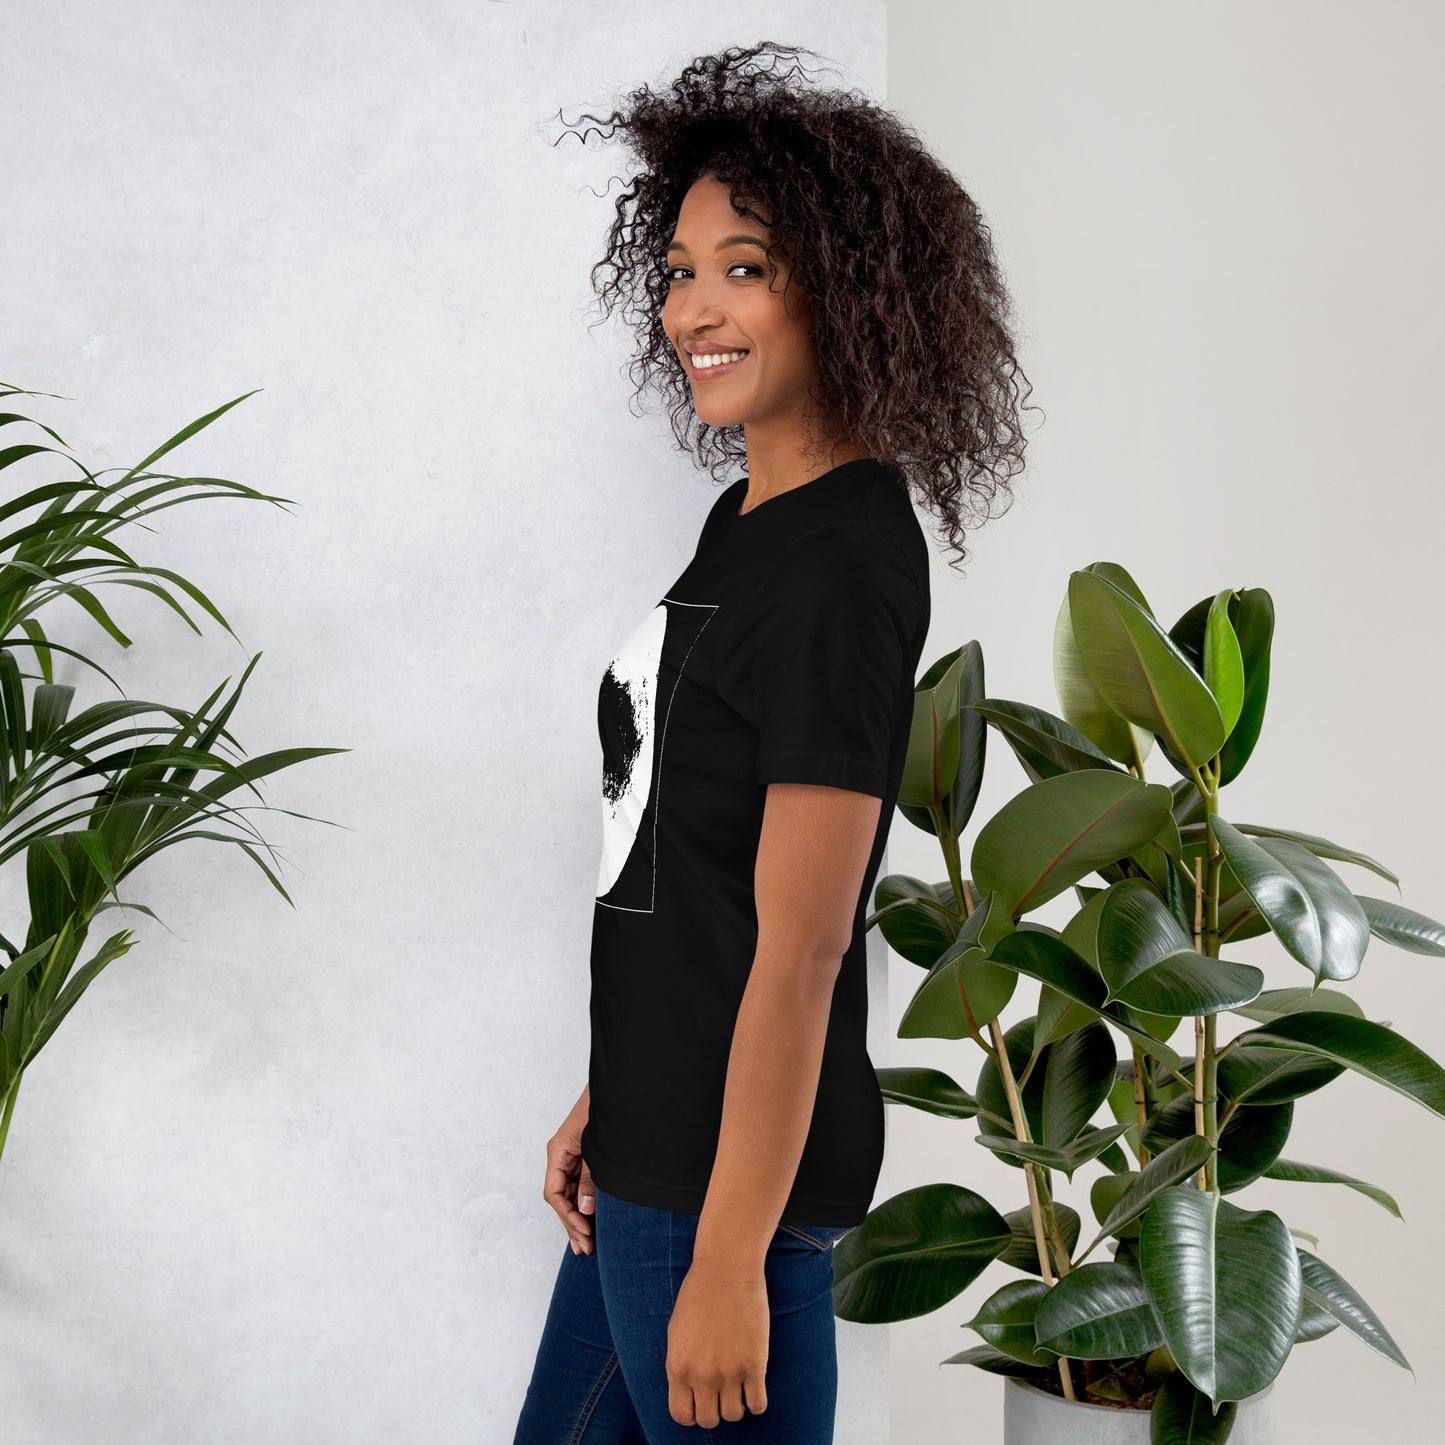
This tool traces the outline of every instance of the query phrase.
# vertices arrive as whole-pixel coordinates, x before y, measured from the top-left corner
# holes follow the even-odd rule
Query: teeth
[[[713,353],[693,354],[692,361],[694,367],[700,369],[739,360],[746,355],[747,351],[735,351],[726,353]]]

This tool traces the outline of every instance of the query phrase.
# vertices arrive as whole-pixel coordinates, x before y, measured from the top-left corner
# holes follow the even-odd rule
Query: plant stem
[[[948,827],[941,807],[933,806],[930,811],[944,855],[954,896],[962,906],[962,914],[952,913],[948,915],[957,923],[962,923],[972,916],[975,909],[971,888],[965,885],[961,875],[961,859],[956,838]],[[964,1012],[966,1032],[986,1054],[993,1055],[995,1051],[980,1031],[955,964],[954,971],[961,1006]],[[946,836],[950,842],[943,842]]]
[[[1024,1142],[1031,1139],[1001,1027],[995,1018],[989,1024],[998,1063],[1009,1104],[1016,1139]],[[1050,1250],[1046,1238],[1039,1179],[1033,1161],[1024,1161],[1023,1166],[1029,1197],[1030,1214],[1042,1277],[1046,1285],[1052,1287],[1055,1281],[1050,1261]],[[1062,1386],[1066,1399],[1076,1399],[1067,1356],[1060,1355],[1057,1362]]]
[[[1203,1016],[1194,1016],[1195,1052],[1194,1083],[1194,1133],[1207,1137],[1204,1097],[1205,1093],[1203,1081],[1205,1066],[1205,1036]],[[1207,1162],[1196,1173],[1197,1186],[1201,1190],[1209,1190]]]
[[[1049,1197],[1047,1201],[1047,1227],[1045,1217],[1045,1201],[1041,1196],[1041,1179],[1032,1161],[1024,1161],[1024,1170],[1029,1197],[1030,1214],[1042,1278],[1051,1288],[1055,1281],[1046,1229],[1052,1233],[1062,1273],[1069,1271],[1068,1249]],[[1031,1138],[1001,1027],[996,1017],[989,1022],[992,1050],[1004,1083],[1016,1139],[1027,1141]],[[962,905],[964,919],[973,915],[974,907],[971,885],[962,878],[958,841],[951,828],[945,826],[941,808],[934,807],[931,812],[948,871],[955,898]],[[1072,1402],[1077,1399],[1067,1356],[1059,1355],[1057,1362],[1064,1397]],[[970,1033],[982,1047],[989,1048],[978,1031],[966,999],[960,991]]]
[[[955,899],[961,910],[955,912],[956,920],[961,923],[969,917],[973,910],[971,899],[963,886],[961,871],[961,856],[957,838],[944,814],[942,807],[935,805],[930,807],[930,814],[940,846],[943,852],[948,875]]]
[[[1046,1168],[1037,1177],[1041,1187],[1042,1205],[1046,1231],[1053,1246],[1056,1269],[1060,1278],[1071,1272],[1073,1266],[1069,1256],[1069,1247],[1060,1223],[1048,1183],[1048,1172]]]
[[[23,1072],[23,1070],[16,1073],[7,1092],[5,1099],[3,1116],[0,1120],[0,1155],[2,1155],[15,1102]]]
[[[1139,749],[1137,733],[1134,727],[1126,723],[1129,735],[1131,752],[1133,756],[1132,765],[1135,776],[1142,781],[1146,778],[1143,759]]]
[[[1136,1132],[1138,1160],[1141,1170],[1149,1161],[1149,1151],[1141,1141],[1148,1122],[1148,1103],[1145,1091],[1145,1070],[1147,1066],[1143,1051],[1136,1040],[1133,1044],[1134,1086],[1136,1113]]]
[[[1206,1138],[1216,1147],[1205,1162],[1206,1188],[1218,1193],[1218,1147],[1220,1132],[1218,1125],[1217,1062],[1215,1046],[1216,1015],[1210,1014],[1204,1017],[1204,1118],[1203,1125]]]
[[[1204,794],[1205,809],[1204,854],[1195,859],[1194,945],[1197,952],[1216,959],[1219,953],[1219,915],[1218,898],[1223,855],[1207,819],[1217,813],[1219,764],[1217,757],[1205,766],[1203,779],[1196,769],[1196,779]],[[1199,1189],[1218,1194],[1218,1148],[1219,1136],[1217,1080],[1218,1053],[1216,1045],[1217,1014],[1195,1016],[1194,1129],[1214,1146],[1197,1176]]]

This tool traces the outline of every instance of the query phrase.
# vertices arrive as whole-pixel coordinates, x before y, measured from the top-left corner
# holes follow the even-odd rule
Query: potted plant
[[[97,595],[102,584],[142,589],[161,599],[200,632],[185,605],[188,600],[232,632],[223,615],[197,587],[173,571],[137,562],[112,534],[181,501],[228,497],[287,502],[223,478],[174,476],[148,470],[153,463],[240,401],[242,396],[195,421],[117,479],[105,482],[66,452],[38,442],[0,446],[0,475],[30,455],[62,455],[78,474],[30,487],[0,504],[0,865],[24,858],[30,918],[21,945],[10,941],[10,923],[0,941],[0,1152],[5,1143],[23,1073],[97,975],[135,944],[131,929],[113,933],[80,964],[94,918],[111,907],[154,915],[145,905],[119,897],[118,888],[146,859],[183,840],[202,839],[232,843],[256,863],[289,904],[287,890],[258,850],[274,851],[244,814],[265,804],[257,780],[311,758],[348,749],[325,747],[288,748],[246,759],[226,726],[261,653],[254,655],[228,697],[225,680],[198,708],[127,699],[100,701],[74,713],[75,685],[55,681],[52,654],[65,653],[121,689],[106,668],[52,636],[40,619],[41,610],[63,598],[74,602],[124,648],[132,644]],[[0,398],[38,395],[0,384]],[[5,410],[0,428],[31,420]],[[232,800],[243,787],[260,801],[247,805]],[[34,659],[35,672],[22,669],[21,659]],[[36,423],[64,448],[56,431]]]
[[[941,1181],[906,1190],[882,1203],[835,1247],[835,1313],[849,1320],[881,1323],[924,1315],[954,1298],[995,1261],[1012,1272],[968,1322],[984,1342],[949,1358],[1004,1375],[1006,1439],[1030,1444],[1272,1442],[1271,1385],[1294,1347],[1342,1326],[1391,1361],[1410,1366],[1365,1298],[1273,1210],[1248,1208],[1240,1193],[1259,1178],[1348,1185],[1399,1216],[1390,1194],[1337,1168],[1285,1158],[1294,1107],[1351,1069],[1445,1116],[1445,1070],[1338,986],[1357,976],[1370,935],[1414,952],[1445,955],[1445,927],[1388,899],[1353,894],[1328,860],[1355,862],[1398,886],[1396,875],[1370,857],[1307,832],[1225,819],[1220,791],[1242,772],[1262,731],[1274,613],[1267,591],[1225,589],[1189,608],[1167,632],[1123,567],[1101,562],[1071,574],[1054,633],[1054,668],[1062,715],[985,695],[983,657],[975,641],[937,660],[917,685],[911,742],[897,806],[911,823],[938,838],[947,878],[936,883],[894,874],[878,882],[871,918],[896,952],[925,972],[899,1025],[899,1037],[971,1039],[984,1054],[973,1093],[932,1067],[878,1068],[884,1099],[969,1125],[978,1144],[1022,1175],[1027,1204],[1004,1210],[966,1186]],[[978,799],[990,724],[1005,738],[1031,781],[977,832],[965,874],[959,841]],[[1299,987],[1264,989],[1261,970],[1227,957],[1230,944],[1267,933],[1306,973]],[[1054,1194],[1055,1170],[1070,1180],[1087,1165],[1100,1171],[1089,1187],[1090,1224]],[[1079,907],[1060,930],[1028,916],[1072,887]],[[1144,761],[1155,745],[1180,778],[1171,785],[1146,780]],[[1005,1029],[999,1018],[1022,984],[1030,990],[1027,1016]]]

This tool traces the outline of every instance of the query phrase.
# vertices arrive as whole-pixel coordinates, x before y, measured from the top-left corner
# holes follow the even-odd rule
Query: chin
[[[714,407],[698,406],[695,399],[694,410],[699,420],[711,427],[723,428],[743,425],[744,418],[739,414]]]

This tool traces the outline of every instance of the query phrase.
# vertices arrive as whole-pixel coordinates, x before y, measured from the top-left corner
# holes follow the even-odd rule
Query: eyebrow
[[[745,234],[737,234],[725,238],[717,244],[716,250],[720,251],[731,245],[744,244],[750,244],[758,247],[766,252],[767,246],[765,242],[755,235]],[[687,252],[688,248],[681,241],[673,240],[668,244],[667,252],[678,251]]]

